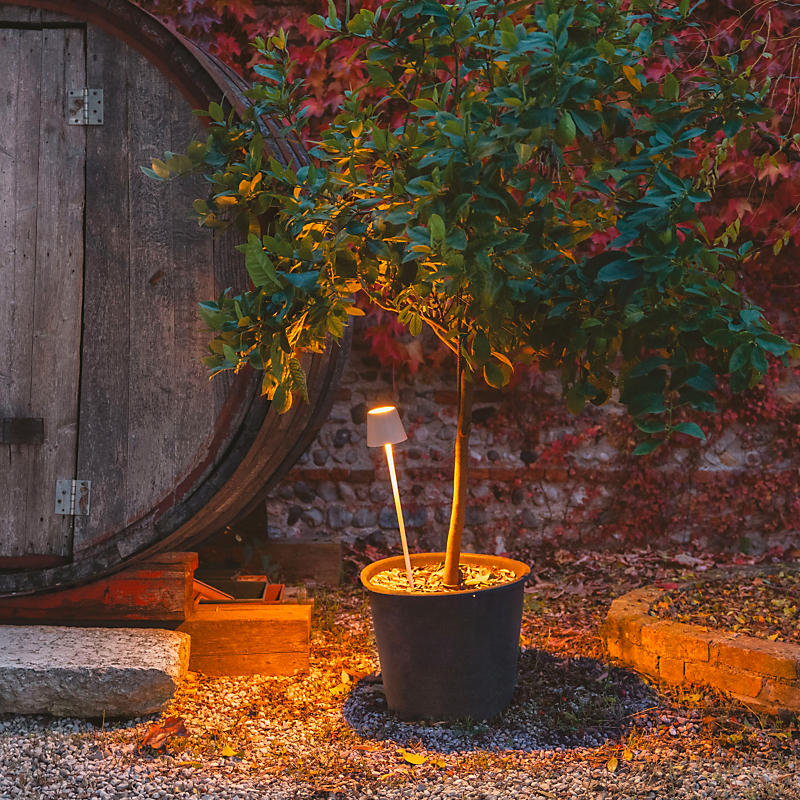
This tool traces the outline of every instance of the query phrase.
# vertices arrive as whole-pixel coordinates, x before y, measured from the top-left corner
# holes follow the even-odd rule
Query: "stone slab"
[[[187,674],[191,638],[184,633],[159,629],[89,628],[58,626],[0,626],[0,713],[46,714],[87,718],[110,717],[134,717],[159,712],[172,696],[180,680]]]

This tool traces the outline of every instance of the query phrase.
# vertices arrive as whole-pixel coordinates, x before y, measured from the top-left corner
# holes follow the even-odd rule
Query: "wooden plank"
[[[192,636],[190,663],[190,669],[203,672],[208,675],[291,674],[308,668],[311,604],[266,605],[254,603],[200,604],[178,629]]]
[[[209,382],[206,368],[201,359],[207,348],[209,335],[198,313],[198,303],[217,297],[222,288],[215,278],[215,249],[214,238],[209,230],[201,228],[192,217],[191,207],[194,199],[207,193],[208,185],[200,175],[157,188],[167,192],[169,213],[166,220],[170,237],[170,262],[165,265],[165,280],[170,282],[174,312],[174,359],[170,376],[173,389],[172,411],[175,428],[175,481],[179,481],[199,462],[208,459],[216,423],[231,385],[230,378],[223,379],[217,387]],[[149,140],[152,155],[161,156],[164,150],[182,150],[192,138],[206,139],[203,127],[176,87],[162,79],[166,104],[170,110],[168,128]],[[212,453],[211,463],[220,456]]]
[[[166,150],[182,148],[200,130],[190,108],[176,88],[141,57],[129,94],[130,116],[132,225],[131,280],[132,337],[131,365],[142,380],[130,383],[130,426],[129,473],[140,481],[128,480],[128,514],[130,519],[152,507],[165,496],[174,496],[174,486],[210,448],[219,409],[200,360],[207,337],[197,313],[197,302],[215,296],[212,237],[191,221],[191,201],[204,188],[201,179],[164,185],[148,180],[138,169]]]
[[[336,585],[340,582],[342,567],[342,550],[340,541],[317,539],[283,539],[249,538],[244,532],[241,536],[243,541],[237,541],[232,534],[238,533],[235,523],[229,531],[208,539],[198,547],[202,563],[255,572],[265,570],[265,563],[271,572],[270,577],[273,581],[279,578],[287,583],[312,581],[319,584]]]
[[[39,595],[0,599],[0,622],[6,623],[35,622],[39,624],[57,624],[78,625],[101,621],[104,625],[121,624],[129,621],[173,624],[183,622],[193,609],[192,594],[193,574],[198,562],[196,553],[171,553],[142,562],[131,568],[81,587]]]
[[[57,28],[42,31],[39,147],[37,231],[30,416],[44,418],[46,437],[44,446],[32,450],[34,473],[28,494],[26,542],[30,552],[66,556],[70,554],[72,542],[72,517],[54,514],[54,492],[57,479],[74,479],[77,442],[78,401],[83,279],[83,234],[85,195],[84,177],[86,140],[84,127],[67,125],[64,109],[68,89],[86,86],[84,31],[76,28]]]
[[[53,26],[62,26],[67,25],[74,26],[78,23],[74,18],[64,14],[52,11],[44,11],[37,9],[13,5],[0,5],[0,27],[20,25],[33,27],[46,25]]]
[[[42,12],[38,10],[17,6],[4,5],[0,7],[0,27],[5,28],[9,26],[20,25],[41,25]]]
[[[87,26],[87,84],[104,89],[104,126],[87,127],[86,202],[86,243],[84,305],[92,312],[85,315],[82,357],[77,475],[92,481],[92,507],[90,516],[75,518],[74,553],[76,559],[125,527],[127,520],[126,498],[128,438],[128,405],[130,332],[128,322],[130,302],[129,141],[126,93],[127,74],[132,67],[128,59],[129,51],[117,40],[93,26]]]
[[[0,478],[6,490],[0,500],[0,556],[6,558],[39,556],[60,559],[70,553],[71,519],[53,514],[56,477],[74,477],[78,356],[76,344],[80,336],[82,261],[84,136],[80,129],[68,130],[63,110],[67,82],[84,82],[84,51],[81,29],[35,30],[17,29],[0,32],[0,74],[13,76],[0,123],[0,191],[9,201],[0,212],[0,251],[13,255],[0,269],[3,296],[0,305],[0,331],[8,331],[9,346],[0,383],[0,410],[15,417],[42,418],[46,438],[42,447],[3,447]]]
[[[190,649],[189,670],[213,677],[258,675],[277,676],[291,676],[309,670],[309,652],[266,653],[254,654],[223,653],[213,654],[196,653]],[[197,637],[193,635],[192,640],[193,645]]]
[[[32,100],[38,95],[41,63],[38,50],[41,37],[28,32],[23,46],[23,32],[0,28],[0,75],[12,76],[8,86],[0,95],[0,199],[0,253],[5,254],[0,260],[0,341],[3,347],[0,362],[0,412],[5,416],[29,416],[32,303],[35,262],[36,197],[38,159],[39,103]],[[8,445],[0,445],[0,549],[0,557],[12,557],[25,552],[24,542],[18,541],[25,519],[31,460],[30,452]]]
[[[149,154],[169,124],[170,112],[166,102],[163,78],[139,55],[130,52],[128,74],[128,116],[131,234],[129,272],[130,292],[129,322],[130,326],[128,448],[126,502],[128,519],[134,519],[151,508],[172,485],[175,477],[175,420],[172,405],[176,395],[172,375],[175,360],[174,343],[174,301],[170,279],[162,278],[170,268],[171,233],[165,221],[171,218],[169,193],[159,184],[142,176],[138,167],[149,163]]]
[[[0,444],[14,444],[39,445],[44,443],[44,420],[40,418],[5,418],[0,420]]]

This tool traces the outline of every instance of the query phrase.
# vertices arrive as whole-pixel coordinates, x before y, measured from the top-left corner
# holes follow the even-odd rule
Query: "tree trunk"
[[[469,372],[459,357],[459,394],[457,428],[455,444],[452,505],[446,552],[444,575],[444,585],[451,588],[457,588],[460,582],[459,565],[464,518],[469,465],[469,441],[471,429],[474,385]]]

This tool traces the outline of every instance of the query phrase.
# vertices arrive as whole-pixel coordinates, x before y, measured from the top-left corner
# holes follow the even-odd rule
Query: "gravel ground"
[[[538,559],[526,600],[518,690],[508,711],[492,723],[430,724],[402,723],[386,713],[367,613],[360,591],[350,588],[316,594],[311,672],[299,677],[208,678],[191,674],[164,715],[120,723],[91,723],[70,719],[0,716],[0,798],[157,798],[345,800],[361,798],[460,798],[482,800],[512,796],[565,800],[711,798],[738,800],[800,800],[800,730],[797,718],[762,718],[717,694],[693,691],[661,693],[634,674],[606,663],[596,631],[611,597],[640,584],[686,576],[685,559],[648,551],[617,556],[595,554],[577,558],[563,551]],[[153,728],[165,740],[159,749],[142,743]],[[170,716],[183,721],[185,734],[165,721]]]

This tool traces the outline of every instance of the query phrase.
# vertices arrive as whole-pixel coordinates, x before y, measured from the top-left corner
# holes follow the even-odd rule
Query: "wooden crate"
[[[268,675],[291,675],[308,669],[311,604],[265,603],[258,601],[239,601],[216,603],[200,603],[177,629],[191,635],[190,670],[214,676],[263,674]]]

